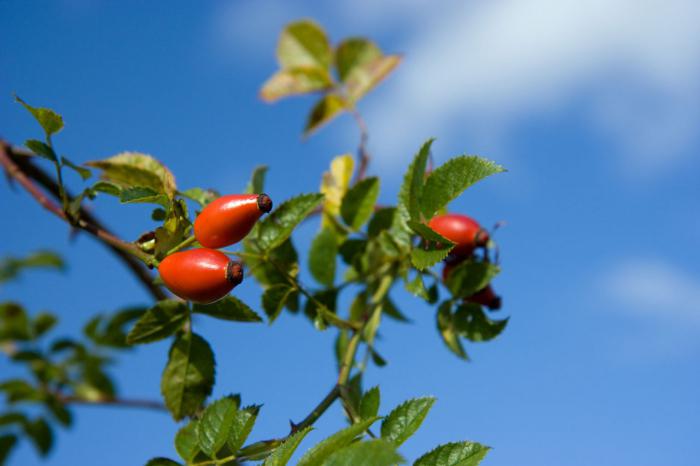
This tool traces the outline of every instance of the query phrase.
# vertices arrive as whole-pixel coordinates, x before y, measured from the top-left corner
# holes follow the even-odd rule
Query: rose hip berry
[[[203,246],[209,248],[219,248],[235,244],[244,238],[251,230],[260,217],[272,209],[272,202],[269,196],[265,194],[234,194],[220,197],[207,205],[197,217],[194,223],[194,234],[198,242]]]
[[[469,297],[465,298],[465,302],[466,301],[483,305],[492,310],[499,310],[502,304],[502,300],[500,296],[496,295],[490,284],[484,288]]]
[[[240,263],[229,259],[226,255],[219,251],[205,248],[200,248],[173,253],[162,260],[159,266],[159,272],[162,279],[168,289],[181,298],[198,303],[207,304],[221,299],[243,280],[243,269]]]
[[[473,219],[465,215],[457,214],[447,214],[434,216],[427,225],[438,233],[456,244],[451,251],[451,254],[459,256],[469,256],[476,247],[484,247],[488,243],[489,235],[488,231],[484,229]]]

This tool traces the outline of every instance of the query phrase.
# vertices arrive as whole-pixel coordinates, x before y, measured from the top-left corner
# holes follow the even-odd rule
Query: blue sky
[[[454,202],[451,210],[468,213],[487,225],[505,219],[509,225],[498,232],[504,271],[494,283],[512,320],[503,336],[488,345],[468,345],[473,361],[467,364],[450,355],[437,337],[432,309],[398,289],[393,293],[414,324],[385,323],[380,349],[390,365],[368,372],[367,385],[381,384],[384,412],[408,397],[432,394],[439,399],[420,432],[401,449],[410,460],[443,441],[471,439],[494,447],[484,465],[693,465],[700,454],[700,402],[698,395],[700,352],[700,183],[700,86],[700,5],[692,0],[634,2],[630,0],[458,2],[343,0],[336,2],[129,2],[66,0],[51,2],[7,0],[0,2],[0,136],[17,143],[40,134],[36,125],[12,100],[12,92],[62,113],[68,125],[54,141],[62,153],[81,162],[133,149],[155,155],[173,169],[180,187],[213,186],[224,192],[241,191],[254,165],[269,164],[268,193],[277,200],[318,189],[320,176],[334,155],[355,150],[358,135],[351,119],[344,116],[304,143],[299,136],[311,100],[300,98],[269,106],[257,100],[258,87],[275,68],[273,49],[283,23],[311,16],[326,26],[334,40],[350,35],[370,35],[388,52],[404,54],[404,63],[359,107],[369,122],[374,173],[382,174],[381,202],[394,202],[402,172],[418,146],[431,135],[438,138],[433,151],[438,162],[462,153],[483,155],[507,166],[510,172],[485,181]],[[289,418],[299,419],[324,395],[334,380],[333,332],[318,333],[304,320],[286,314],[272,326],[224,324],[203,319],[195,324],[216,350],[218,361],[216,396],[239,391],[247,402],[264,403],[253,438],[284,434]],[[27,253],[42,246],[62,252],[71,266],[65,275],[37,272],[0,289],[1,298],[21,300],[34,312],[49,308],[61,315],[60,333],[75,334],[89,315],[149,301],[142,289],[100,245],[82,235],[71,242],[65,225],[44,213],[26,194],[1,187],[2,225],[0,255]],[[73,429],[59,434],[57,448],[44,463],[24,444],[11,461],[11,465],[142,464],[153,455],[174,455],[171,438],[177,427],[165,414],[82,406]],[[168,343],[142,347],[124,355],[113,371],[123,396],[155,398]],[[146,209],[103,199],[94,207],[118,233],[130,239],[153,227]],[[305,447],[343,424],[338,407],[320,422]],[[257,307],[258,286],[248,280],[236,293]],[[302,250],[318,227],[311,221],[294,238]],[[12,370],[0,360],[0,372]]]

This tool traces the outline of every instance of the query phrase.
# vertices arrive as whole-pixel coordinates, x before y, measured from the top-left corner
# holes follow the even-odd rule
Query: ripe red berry
[[[197,240],[202,246],[209,248],[219,248],[231,245],[240,241],[249,233],[259,218],[272,209],[272,200],[265,194],[234,194],[220,197],[207,205],[197,217],[194,223],[194,233]]]
[[[476,293],[469,297],[465,298],[465,302],[466,301],[483,305],[492,310],[496,310],[500,309],[502,304],[502,300],[500,296],[496,295],[490,284]]]
[[[451,251],[451,254],[458,256],[469,256],[476,247],[484,247],[488,243],[489,237],[489,233],[484,229],[474,220],[466,215],[454,214],[447,214],[434,216],[427,225],[438,233],[456,244]]]
[[[222,298],[243,280],[243,268],[239,262],[232,261],[223,253],[214,249],[199,248],[173,253],[162,260],[159,266],[159,273],[166,286],[176,295],[186,300],[204,304],[210,303]]]

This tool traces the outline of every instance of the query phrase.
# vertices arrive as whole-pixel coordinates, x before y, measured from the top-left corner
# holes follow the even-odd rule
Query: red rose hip
[[[434,216],[427,225],[438,233],[456,244],[451,251],[451,254],[459,256],[468,256],[473,252],[474,248],[486,246],[489,239],[489,233],[484,229],[474,220],[466,215],[454,214],[447,214]]]
[[[158,268],[161,278],[169,290],[181,298],[198,303],[207,304],[218,300],[227,295],[243,278],[243,269],[240,263],[229,259],[226,255],[219,251],[211,249],[200,248],[173,253],[162,260]]]
[[[244,238],[251,230],[260,217],[272,209],[272,200],[265,194],[234,194],[220,197],[207,205],[197,217],[194,223],[194,234],[198,242],[203,246],[209,248],[219,248],[235,244]]]
[[[496,295],[490,284],[484,288],[469,297],[465,298],[465,302],[466,301],[483,305],[492,310],[499,310],[502,304],[502,300],[500,296]]]

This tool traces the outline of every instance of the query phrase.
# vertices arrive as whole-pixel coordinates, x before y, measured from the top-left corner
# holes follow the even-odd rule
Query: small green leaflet
[[[82,179],[84,181],[88,179],[92,176],[92,172],[88,169],[84,167],[78,165],[74,163],[65,157],[63,155],[61,158],[61,166],[68,167],[75,171]]]
[[[450,301],[445,301],[440,305],[436,314],[437,327],[443,340],[443,341],[450,350],[461,359],[469,360],[467,355],[459,338],[453,322],[453,315],[451,309],[452,305]]]
[[[336,433],[325,439],[307,451],[297,464],[297,466],[321,466],[330,455],[337,450],[353,442],[356,437],[362,434],[379,418],[376,417],[362,420]]]
[[[327,94],[319,99],[312,108],[308,116],[306,124],[303,133],[305,137],[308,136],[321,127],[328,123],[342,112],[346,107],[346,103],[343,98],[335,94]]]
[[[380,391],[378,386],[375,386],[364,393],[361,399],[360,404],[360,416],[364,419],[372,418],[377,416],[379,410],[380,402]]]
[[[43,142],[35,139],[30,139],[25,142],[25,146],[31,150],[34,154],[38,156],[54,162],[58,161],[57,160],[57,156],[54,151],[50,146]]]
[[[182,459],[188,464],[192,462],[195,457],[200,451],[198,440],[198,426],[199,420],[193,419],[178,431],[175,438],[175,446],[176,450]]]
[[[322,464],[325,466],[356,466],[360,465],[383,466],[393,466],[399,464],[405,463],[404,459],[396,450],[396,446],[390,442],[380,439],[373,439],[375,440],[357,442],[336,451]]]
[[[19,274],[27,269],[41,268],[63,271],[66,267],[62,258],[57,254],[51,251],[45,250],[39,250],[25,257],[5,257],[0,260],[0,284],[16,278]]]
[[[374,211],[374,207],[379,194],[379,179],[375,177],[369,177],[358,182],[347,191],[343,198],[340,212],[344,222],[355,231],[359,230],[370,218]]]
[[[282,244],[291,234],[295,227],[315,209],[323,202],[324,195],[317,193],[300,195],[290,199],[283,203],[262,221],[258,223],[258,236],[257,241],[259,249],[264,250],[268,250],[273,249]]]
[[[286,466],[293,454],[303,439],[313,428],[309,426],[302,430],[293,434],[289,437],[272,452],[264,461],[263,466]]]
[[[265,179],[268,168],[266,165],[260,165],[255,168],[247,185],[245,192],[249,194],[260,194],[264,193],[264,189]]]
[[[435,401],[434,397],[425,397],[408,400],[397,407],[383,420],[381,428],[381,438],[391,442],[398,446],[405,442],[419,428]]]
[[[420,210],[426,219],[430,219],[441,209],[445,208],[449,203],[466,189],[480,180],[496,173],[503,172],[504,168],[486,159],[475,156],[460,156],[451,159],[433,171],[427,178],[422,192],[420,196]],[[417,218],[414,214],[413,219]]]
[[[208,343],[198,335],[193,333],[178,336],[170,349],[168,362],[163,373],[161,381],[161,390],[167,407],[175,420],[179,420],[186,416],[191,416],[198,410],[206,398],[211,392],[214,383],[215,367],[214,355]]]
[[[332,82],[327,71],[319,68],[305,66],[280,70],[270,77],[263,85],[260,91],[260,97],[265,101],[269,103],[273,102],[281,98],[324,90],[332,87]]]
[[[288,285],[282,283],[273,285],[266,289],[261,297],[263,310],[264,310],[268,318],[269,323],[272,324],[280,314],[286,303],[287,299],[291,296],[294,291],[294,289]]]
[[[317,234],[312,243],[309,252],[309,269],[313,277],[321,284],[327,287],[332,287],[335,279],[336,259],[338,252],[337,238],[333,230],[329,228],[324,228]]]
[[[149,188],[158,193],[163,194],[172,199],[177,190],[173,174],[160,162],[150,155],[134,152],[124,152],[109,158],[85,163],[87,165],[102,170],[102,178],[124,188],[135,187],[142,187]]]
[[[508,322],[508,318],[500,320],[493,320],[487,317],[480,305],[472,303],[468,303],[460,306],[455,313],[453,319],[455,327],[458,333],[473,342],[482,342],[492,340],[503,332]]]
[[[203,314],[216,318],[224,320],[242,322],[262,322],[262,318],[257,314],[247,305],[237,298],[229,295],[222,299],[211,304],[193,304],[192,312],[196,313]]]
[[[127,336],[127,344],[138,344],[147,343],[160,340],[171,335],[181,328],[186,320],[188,311],[185,303],[177,300],[164,300],[159,302],[151,308],[137,321],[132,329]]]
[[[229,398],[222,398],[210,404],[205,410],[197,425],[197,433],[198,443],[203,452],[211,458],[216,457],[218,452],[226,443],[237,409],[236,403]]]
[[[474,442],[464,441],[445,444],[438,447],[427,453],[414,462],[414,466],[478,466],[491,448]]]
[[[27,109],[34,117],[43,129],[48,139],[54,134],[60,131],[65,125],[61,116],[49,108],[33,107],[20,98],[19,96],[15,95],[15,100]]]

